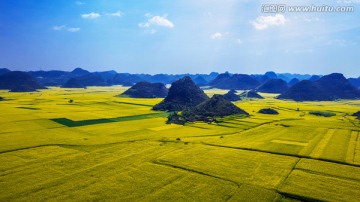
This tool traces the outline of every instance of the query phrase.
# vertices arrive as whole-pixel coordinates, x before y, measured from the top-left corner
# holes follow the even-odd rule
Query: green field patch
[[[215,124],[218,126],[229,128],[234,128],[234,129],[239,127],[233,124],[224,122],[220,122],[220,123]]]
[[[21,109],[34,110],[40,110],[40,108],[26,107],[15,107]]]
[[[309,114],[317,116],[330,117],[335,116],[336,114],[332,112],[328,111],[310,111]]]
[[[123,104],[132,105],[139,106],[152,107],[155,105],[143,104],[136,103],[124,102],[118,102],[116,103]]]
[[[249,128],[254,127],[260,125],[257,123],[245,121],[235,120],[227,120],[226,123],[234,124],[238,126],[245,127],[251,127]]]
[[[301,111],[299,110],[301,109],[297,110],[297,108],[293,109],[294,108],[290,108],[277,106],[276,107],[272,107],[272,108],[280,110],[288,111],[292,112],[296,111]]]
[[[121,117],[106,119],[97,119],[89,120],[75,121],[65,118],[63,118],[49,119],[57,123],[64,125],[68,127],[77,127],[91,125],[109,123],[120,122],[137,120],[153,118],[160,117],[167,117],[168,114],[166,113],[153,113],[149,114],[145,114],[130,116]]]

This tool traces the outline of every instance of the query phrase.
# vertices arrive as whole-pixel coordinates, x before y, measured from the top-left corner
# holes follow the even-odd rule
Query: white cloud
[[[236,42],[236,43],[240,45],[244,43],[243,42],[241,39],[237,39]]]
[[[59,26],[53,26],[53,28],[52,29],[56,31],[60,31],[64,29],[66,26],[67,25],[61,25]]]
[[[222,39],[223,38],[223,34],[221,33],[215,33],[209,37],[212,37],[210,38],[215,40]]]
[[[119,11],[112,13],[106,13],[107,16],[120,17],[124,14],[123,13]]]
[[[102,16],[98,13],[92,12],[91,13],[83,14],[81,16],[82,18],[87,19],[95,19],[100,17]]]
[[[222,33],[218,32],[213,34],[209,37],[214,40],[218,40],[223,39],[226,35],[230,34],[228,32]]]
[[[73,27],[75,28],[68,28],[67,31],[70,32],[76,32],[80,31],[80,28],[76,27],[77,28]]]
[[[250,21],[250,22],[255,28],[255,29],[259,30],[263,30],[268,28],[271,26],[279,26],[284,25],[288,20],[283,16],[285,15],[277,14],[273,16],[260,16],[253,21]]]
[[[76,32],[80,31],[80,28],[76,27],[69,27],[68,29],[66,25],[61,25],[59,26],[53,26],[52,29],[56,31],[65,31],[72,32]]]
[[[174,26],[173,22],[172,22],[169,20],[168,20],[166,15],[162,16],[152,16],[152,15],[148,13],[144,15],[149,18],[147,22],[143,23],[139,23],[139,27],[144,28],[148,28],[152,26],[160,26],[169,28],[173,28]]]
[[[75,0],[75,4],[79,6],[86,4],[84,3],[86,2],[76,1]]]

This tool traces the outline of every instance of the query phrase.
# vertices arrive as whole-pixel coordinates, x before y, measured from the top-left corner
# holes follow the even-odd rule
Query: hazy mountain
[[[85,88],[89,86],[107,86],[107,84],[101,76],[95,73],[89,73],[82,76],[75,77],[68,80],[62,87],[65,88]]]
[[[230,101],[236,101],[241,100],[241,97],[235,93],[237,93],[237,91],[232,89],[233,90],[228,91],[227,93],[223,95],[225,99],[229,100]]]
[[[223,74],[221,74],[211,82],[210,81],[209,85],[216,88],[225,89],[245,90],[251,89],[255,89],[260,83],[254,78],[248,75],[244,74],[235,74],[231,76],[227,73]]]
[[[143,79],[138,76],[126,73],[117,73],[113,78],[108,80],[108,83],[111,85],[119,85],[128,86],[132,86],[137,83],[141,81],[144,81],[144,79]]]
[[[248,91],[247,91],[240,94],[240,97],[249,98],[253,98],[264,99],[263,97],[256,92],[252,90]]]
[[[29,73],[33,76],[39,78],[57,78],[65,75],[69,75],[70,73],[68,72],[56,70],[46,71],[42,71],[42,70],[40,71],[30,71]]]
[[[270,79],[258,87],[257,90],[258,92],[269,93],[282,93],[288,90],[288,85],[284,80],[280,79]]]
[[[278,77],[276,73],[272,71],[268,71],[270,72],[267,72],[263,75],[266,76],[271,79],[277,79]]]
[[[204,101],[208,99],[208,96],[194,83],[190,77],[187,76],[173,83],[172,84],[166,97],[163,101],[153,107],[154,110],[171,111],[181,111],[187,109],[192,108]]]
[[[360,91],[353,86],[342,74],[336,73],[335,73],[321,77],[319,80],[314,81],[304,80],[296,84],[287,91],[278,97],[280,99],[291,99],[297,101],[330,101],[338,99],[360,99]]]
[[[216,72],[212,72],[208,75],[202,75],[203,78],[208,81],[208,83],[216,78],[216,77],[220,74]]]
[[[72,78],[72,74],[69,72],[61,71],[57,70],[54,70],[50,71],[33,71],[29,72],[32,76],[36,77],[37,80],[44,86],[61,86],[71,78]]]
[[[196,76],[193,80],[196,85],[201,86],[205,86],[208,82],[201,76]]]
[[[351,84],[357,88],[360,88],[360,77],[358,78],[349,78],[348,80]]]
[[[71,73],[72,75],[79,76],[83,76],[90,73],[89,71],[83,69],[78,67],[79,68],[75,68]]]
[[[10,72],[10,70],[6,68],[0,68],[0,75]]]
[[[129,97],[136,98],[162,98],[166,97],[168,93],[168,90],[163,83],[159,83],[139,82],[124,92],[122,95],[128,95]]]
[[[24,92],[28,92],[31,88],[31,92],[32,91],[39,89],[44,89],[45,87],[43,86],[31,75],[29,73],[17,71],[11,71],[13,72],[9,72],[2,75],[0,75],[0,89],[15,90],[18,92],[22,89],[26,89],[28,90]]]
[[[321,77],[318,75],[314,75],[310,77],[309,80],[312,81],[316,81],[320,79]]]
[[[98,72],[93,72],[96,74],[100,76],[103,80],[107,81],[113,78],[117,73],[116,71],[112,70],[108,71]]]
[[[63,88],[86,88],[86,84],[85,86],[81,81],[78,81],[80,80],[76,78],[72,78],[68,80],[62,87]]]
[[[226,81],[230,78],[231,78],[231,75],[228,72],[220,74],[208,84],[211,86],[214,86],[222,83]]]
[[[300,81],[302,80],[306,80],[310,78],[312,76],[308,74],[298,74],[282,73],[277,73],[278,78],[282,79],[287,82],[289,82],[291,79],[296,78],[300,80]]]
[[[251,77],[255,79],[261,84],[266,82],[267,81],[271,79],[267,76],[263,75],[250,75]]]
[[[288,84],[290,87],[295,85],[296,84],[300,82],[300,80],[296,78],[294,78],[290,81],[289,82]]]

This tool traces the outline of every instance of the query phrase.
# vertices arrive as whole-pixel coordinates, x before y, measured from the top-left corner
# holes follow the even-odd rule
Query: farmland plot
[[[234,116],[219,118],[217,123],[208,124],[199,122],[182,125],[165,124],[167,113],[154,111],[150,108],[162,99],[137,99],[115,96],[127,89],[123,87],[115,87],[93,87],[86,89],[70,89],[52,88],[33,93],[11,93],[0,91],[5,100],[0,102],[0,162],[0,185],[2,189],[0,201],[37,201],[41,200],[70,201],[104,200],[117,201],[287,201],[296,200],[355,201],[360,198],[359,186],[360,158],[359,121],[349,115],[358,110],[359,101],[316,102],[297,102],[277,100],[270,94],[262,94],[266,99],[262,100],[252,99],[234,102],[236,105],[250,113],[248,118]],[[332,117],[318,117],[308,113],[319,110],[330,111],[337,115]],[[280,115],[271,115],[259,114],[258,110],[270,107],[276,109]],[[209,95],[226,92],[214,89],[205,92]]]

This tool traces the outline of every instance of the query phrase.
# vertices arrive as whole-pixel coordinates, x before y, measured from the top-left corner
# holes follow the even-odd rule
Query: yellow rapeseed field
[[[6,91],[0,91],[0,96],[6,99],[0,102],[0,118],[0,201],[158,201],[283,201],[302,200],[335,201],[360,201],[360,122],[350,115],[359,110],[360,101],[352,100],[343,100],[332,102],[298,102],[278,100],[271,94],[262,94],[266,99],[250,99],[234,102],[238,106],[249,113],[250,117],[232,116],[218,119],[218,123],[189,123],[183,126],[165,124],[168,113],[150,110],[162,99],[138,99],[116,96],[128,88],[118,86],[111,87],[91,87],[87,89],[72,89],[52,88],[32,93],[10,93]],[[261,108],[272,108],[278,111],[280,115],[269,115],[257,113]],[[311,111],[334,112],[336,116],[326,117],[311,115]],[[228,91],[212,89],[204,91],[210,96],[214,94],[223,94]]]

